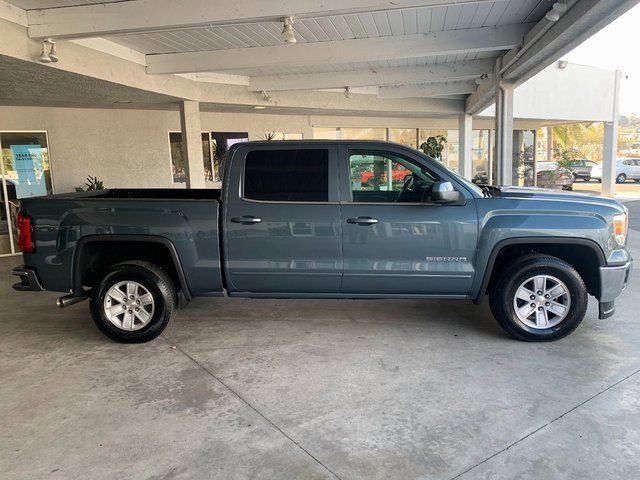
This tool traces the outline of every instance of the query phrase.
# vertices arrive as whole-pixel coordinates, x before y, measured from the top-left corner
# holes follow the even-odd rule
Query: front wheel
[[[619,174],[616,179],[616,183],[625,183],[627,178],[625,174]]]
[[[585,315],[588,301],[587,289],[578,272],[570,265],[555,257],[537,254],[532,254],[517,260],[506,269],[495,284],[494,290],[490,294],[490,304],[493,315],[504,330],[516,339],[526,341],[551,341],[565,337],[578,327]]]
[[[90,308],[94,322],[103,333],[113,340],[123,343],[142,343],[150,341],[162,333],[173,317],[176,307],[176,291],[172,281],[168,274],[152,263],[140,261],[128,261],[114,266],[106,272],[98,284],[92,289]]]

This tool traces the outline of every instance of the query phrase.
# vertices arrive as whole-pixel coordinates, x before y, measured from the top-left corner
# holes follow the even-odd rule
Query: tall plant
[[[428,137],[426,141],[421,144],[420,147],[424,154],[441,161],[441,157],[447,142],[446,138],[440,134],[435,136]]]
[[[85,183],[84,187],[76,187],[75,190],[76,192],[93,191],[102,190],[105,188],[103,182],[96,177],[88,176]]]

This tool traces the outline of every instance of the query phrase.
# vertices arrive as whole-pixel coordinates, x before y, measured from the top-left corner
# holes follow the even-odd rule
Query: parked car
[[[584,159],[573,161],[569,166],[569,169],[573,174],[576,180],[580,179],[586,182],[591,181],[591,169],[598,164],[596,162]]]
[[[547,188],[560,187],[564,190],[573,190],[574,176],[572,172],[568,169],[563,167],[559,167],[557,163],[553,162],[538,162],[536,172],[538,186]]]
[[[495,320],[514,338],[529,341],[550,341],[569,335],[585,317],[589,293],[598,299],[600,319],[614,315],[616,298],[628,284],[632,258],[625,248],[629,211],[616,200],[523,188],[479,187],[446,169],[442,164],[413,149],[396,144],[370,141],[270,141],[239,144],[231,148],[224,172],[224,189],[116,189],[23,199],[18,222],[24,265],[13,270],[20,279],[14,289],[66,292],[56,301],[61,308],[89,298],[91,315],[98,329],[114,340],[136,344],[158,337],[181,307],[195,296],[217,296],[269,298],[440,298],[481,302],[487,293]],[[411,172],[403,183],[372,188],[350,181],[352,168],[361,168],[364,155],[375,169],[375,162],[390,162]]]
[[[474,176],[472,180],[473,183],[477,185],[487,185],[489,182],[488,172],[486,171],[478,171]]]
[[[629,156],[640,155],[640,143],[634,143],[625,149],[621,150],[620,154],[627,156]]]
[[[618,159],[616,162],[616,177],[615,179],[616,183],[624,183],[628,180],[640,181],[640,159],[628,158],[624,159]],[[599,182],[602,182],[602,165],[598,164],[592,170],[591,177]]]

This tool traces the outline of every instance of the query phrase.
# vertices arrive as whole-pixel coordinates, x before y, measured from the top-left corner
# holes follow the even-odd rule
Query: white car
[[[636,158],[626,158],[624,159],[618,159],[616,163],[616,178],[615,176],[616,183],[623,183],[630,179],[640,183],[640,159]],[[602,180],[602,164],[596,164],[591,171],[591,178],[601,182]]]

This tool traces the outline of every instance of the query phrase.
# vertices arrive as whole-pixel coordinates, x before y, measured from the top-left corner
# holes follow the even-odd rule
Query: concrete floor
[[[91,323],[86,303],[60,311],[54,305],[55,293],[13,293],[9,271],[19,258],[0,259],[0,468],[2,479],[342,479],[637,479],[640,455],[640,328],[637,312],[640,280],[633,283],[619,301],[615,318],[599,321],[594,300],[581,327],[567,339],[549,344],[529,344],[511,340],[495,325],[486,304],[478,307],[466,302],[422,301],[295,301],[199,299],[182,312],[160,340],[140,346],[119,345],[104,338]],[[640,257],[640,231],[631,231],[630,250]]]

